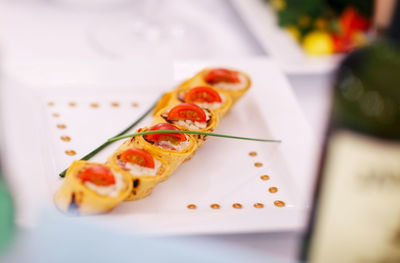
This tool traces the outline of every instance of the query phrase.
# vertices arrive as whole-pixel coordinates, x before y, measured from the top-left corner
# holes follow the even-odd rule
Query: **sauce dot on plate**
[[[94,108],[98,108],[99,106],[99,104],[97,103],[92,103],[91,102],[90,107]]]
[[[66,150],[65,153],[70,156],[72,156],[76,155],[76,152],[73,150]]]
[[[48,102],[48,106],[54,106],[54,102],[50,101],[52,102]]]
[[[220,205],[218,204],[212,204],[209,206],[213,209],[220,209]]]
[[[235,203],[231,206],[236,209],[241,209],[243,207],[242,204],[238,203]]]
[[[113,107],[119,107],[119,103],[117,102],[112,102],[111,105]]]
[[[68,136],[61,136],[60,139],[63,141],[68,142],[72,139]]]
[[[260,175],[260,179],[264,181],[266,181],[270,179],[270,176],[266,175],[262,175],[261,177]]]
[[[251,157],[257,156],[257,152],[256,152],[252,151],[254,152],[249,152],[249,156],[253,156]]]
[[[58,118],[60,115],[57,113],[53,113],[52,116],[56,118]]]
[[[285,202],[284,202],[280,200],[276,200],[275,202],[274,200],[274,205],[278,207],[284,207],[285,206]]]
[[[253,206],[256,208],[263,208],[264,206],[264,204],[260,203],[255,203]]]
[[[192,210],[197,208],[198,207],[194,204],[191,204],[187,205],[188,210],[189,209],[193,209]]]
[[[75,107],[76,105],[76,103],[74,102],[69,102],[69,106],[71,107]]]
[[[274,193],[278,192],[278,188],[276,187],[270,187],[269,190],[270,193]]]
[[[138,103],[134,102],[130,105],[132,105],[132,107],[138,107],[140,105]]]
[[[258,162],[254,163],[254,166],[257,167],[261,167],[264,165],[262,163]]]
[[[65,129],[67,126],[64,124],[57,124],[57,128],[61,129]]]

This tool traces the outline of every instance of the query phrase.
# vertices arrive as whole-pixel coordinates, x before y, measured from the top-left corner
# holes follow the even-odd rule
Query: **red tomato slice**
[[[181,103],[170,110],[168,114],[168,120],[188,120],[202,122],[206,122],[207,117],[203,109],[197,105],[196,104],[188,103]]]
[[[101,186],[107,186],[115,184],[115,178],[113,174],[110,169],[104,166],[100,165],[93,165],[89,167],[80,172],[79,176],[82,182],[84,182],[88,181],[96,185]]]
[[[205,86],[200,86],[192,88],[187,92],[186,93],[184,99],[185,102],[195,103],[196,102],[205,102],[207,103],[222,102],[222,100],[220,96],[217,91],[212,88]]]
[[[150,168],[154,168],[155,166],[154,160],[152,156],[146,151],[142,149],[134,148],[130,148],[121,153],[120,158],[123,162],[126,162],[136,164],[145,167]]]
[[[239,74],[236,72],[231,71],[227,69],[220,68],[216,68],[216,69],[211,70],[205,74],[204,79],[207,83],[214,84],[222,82],[229,83],[240,83]]]
[[[179,144],[179,143],[187,140],[185,134],[181,133],[164,133],[160,134],[148,134],[143,137],[149,141],[154,142],[165,141],[169,141],[173,143],[174,144]],[[150,131],[157,130],[181,130],[172,124],[166,123],[160,123],[153,126],[149,129]]]

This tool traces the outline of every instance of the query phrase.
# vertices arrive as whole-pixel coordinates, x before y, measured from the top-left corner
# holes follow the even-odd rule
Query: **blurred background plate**
[[[224,66],[238,69],[248,73],[253,83],[252,88],[220,123],[216,132],[240,136],[281,139],[281,144],[262,143],[210,138],[191,160],[183,164],[170,179],[158,186],[149,197],[139,201],[123,203],[110,213],[103,215],[69,219],[98,224],[120,231],[166,234],[229,233],[294,230],[303,227],[308,205],[309,189],[314,161],[314,146],[313,137],[286,79],[275,63],[267,59],[252,59],[250,60],[186,61],[167,64],[150,69],[146,62],[136,63],[125,62],[100,64],[95,61],[80,61],[73,67],[69,64],[62,69],[53,65],[53,70],[68,73],[41,85],[39,79],[31,82],[32,86],[9,84],[4,93],[4,112],[14,112],[4,117],[6,161],[13,191],[17,197],[17,222],[24,226],[34,226],[39,211],[44,208],[54,210],[53,195],[63,181],[57,175],[72,162],[121,130],[138,117],[164,90],[169,90],[205,67]],[[123,142],[119,142],[106,149],[92,160],[102,162]],[[117,76],[114,86],[111,79],[105,80],[100,76]],[[73,81],[74,71],[85,72],[79,75],[79,81]],[[134,69],[143,64],[143,72],[130,71],[125,69]],[[277,200],[285,202],[285,207],[279,207],[274,204]],[[277,187],[278,193],[270,193],[269,187]],[[242,209],[234,209],[232,205],[240,202]],[[220,205],[220,209],[213,209],[209,206],[215,203]],[[35,68],[35,75],[48,68]],[[198,209],[187,209],[188,204],[195,204]],[[149,118],[139,126],[151,124]],[[61,136],[69,136],[70,141],[61,140]],[[170,83],[164,75],[172,75]],[[143,80],[134,81],[140,74]],[[256,152],[257,156],[250,156],[249,152]],[[142,81],[148,77],[148,84]],[[60,123],[66,126],[60,129]],[[261,168],[254,163],[261,163]]]
[[[337,55],[317,56],[313,57],[306,54],[300,46],[289,33],[278,26],[275,13],[265,0],[230,0],[248,28],[253,34],[260,44],[271,57],[275,58],[285,72],[291,74],[313,74],[330,73],[336,68],[343,57],[342,55]]]

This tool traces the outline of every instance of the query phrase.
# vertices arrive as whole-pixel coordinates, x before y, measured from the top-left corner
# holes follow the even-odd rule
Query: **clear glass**
[[[200,26],[196,23],[192,17],[181,10],[181,13],[178,9],[180,2],[173,0],[168,1],[164,0],[150,0],[146,1],[133,1],[134,5],[134,9],[131,13],[114,16],[110,19],[106,19],[89,29],[88,36],[93,48],[103,55],[111,57],[144,57],[148,56],[165,57],[187,57],[194,54],[201,56],[207,52],[207,43],[210,41],[205,41],[206,37]]]

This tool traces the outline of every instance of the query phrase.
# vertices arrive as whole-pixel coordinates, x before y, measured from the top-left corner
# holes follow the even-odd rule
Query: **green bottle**
[[[10,244],[14,231],[14,208],[11,196],[5,181],[1,173],[1,166],[0,168],[0,256],[2,255]]]
[[[301,253],[301,259],[313,263],[400,263],[400,45],[393,40],[380,40],[368,46],[352,52],[343,62],[338,71],[334,85],[331,116],[325,141],[308,230],[305,236]]]

